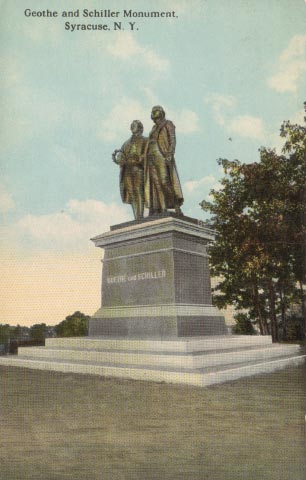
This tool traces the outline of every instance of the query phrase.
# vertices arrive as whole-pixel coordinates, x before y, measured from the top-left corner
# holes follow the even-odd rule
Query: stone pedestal
[[[89,336],[105,336],[135,338],[168,338],[210,335],[224,335],[227,331],[224,318],[212,305],[210,276],[208,267],[207,244],[214,239],[213,232],[195,220],[188,217],[170,216],[155,218],[150,217],[141,222],[132,222],[111,227],[111,230],[92,239],[96,246],[104,249],[102,280],[102,296],[101,307],[90,320],[89,329]]]

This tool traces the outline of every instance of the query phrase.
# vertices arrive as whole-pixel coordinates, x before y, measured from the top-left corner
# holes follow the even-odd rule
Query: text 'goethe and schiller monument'
[[[151,117],[154,123],[148,138],[143,135],[143,124],[135,119],[131,125],[132,136],[117,150],[113,154],[113,159],[120,169],[120,190],[122,201],[131,205],[135,220],[127,223],[113,226],[109,231],[92,239],[96,246],[105,249],[103,262],[101,307],[90,321],[89,336],[104,336],[138,338],[161,338],[210,335],[225,335],[226,328],[223,316],[212,306],[210,278],[206,245],[214,239],[213,232],[200,224],[197,220],[184,216],[182,212],[183,196],[175,161],[176,136],[174,123],[166,119],[164,108],[157,106],[152,109]],[[148,216],[144,217],[144,210],[148,209]]]

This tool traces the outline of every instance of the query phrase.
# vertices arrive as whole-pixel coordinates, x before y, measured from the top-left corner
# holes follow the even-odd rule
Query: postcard
[[[201,246],[194,247],[197,260],[187,262],[183,258],[192,243],[188,235],[211,242],[208,223],[212,216],[202,203],[213,201],[211,191],[220,192],[225,174],[219,158],[248,165],[258,163],[262,146],[280,156],[286,139],[279,134],[284,120],[303,127],[306,71],[306,2],[302,0],[111,0],[1,0],[1,167],[0,196],[1,222],[1,326],[24,327],[47,324],[50,336],[56,336],[55,327],[77,311],[85,318],[112,318],[103,331],[92,325],[92,335],[123,333],[121,321],[129,308],[134,335],[141,330],[134,318],[157,318],[153,326],[144,320],[140,336],[174,331],[160,320],[164,315],[179,318],[175,327],[193,337],[199,329],[197,304],[214,320],[213,335],[229,333],[235,324],[235,304],[215,313],[208,293],[197,298],[198,272],[207,256]],[[210,387],[167,383],[162,375],[152,382],[83,374],[46,371],[6,366],[0,362],[0,421],[3,428],[0,479],[158,479],[303,479],[305,438],[305,372],[302,366],[290,366],[273,373],[265,373]],[[139,227],[166,215],[153,235],[168,235],[167,222],[177,226],[177,241],[154,245],[156,263],[130,260],[131,255],[142,255],[149,243],[149,235],[138,250],[119,248],[126,234],[116,232],[117,225],[127,228],[134,222],[131,235],[136,246]],[[177,249],[180,280],[174,280],[180,300],[169,307],[169,277],[173,267],[164,250]],[[103,259],[107,237],[118,253],[129,257],[107,270],[105,261],[111,262],[111,252]],[[101,310],[102,265],[105,272],[104,303]],[[263,333],[264,323],[254,323],[257,333]],[[115,311],[109,297],[119,299]],[[140,297],[132,290],[139,285]],[[126,361],[122,355],[117,363]]]

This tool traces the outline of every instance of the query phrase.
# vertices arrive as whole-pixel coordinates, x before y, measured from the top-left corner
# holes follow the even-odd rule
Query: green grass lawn
[[[45,372],[9,367],[0,367],[0,480],[52,479],[151,480],[177,479],[192,480],[306,480],[305,447],[305,397],[306,387],[305,366],[291,368],[268,375],[262,375],[220,385],[204,388],[104,378],[91,376]]]

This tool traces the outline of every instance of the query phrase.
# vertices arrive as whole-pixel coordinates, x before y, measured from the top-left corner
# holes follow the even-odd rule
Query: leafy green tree
[[[202,208],[209,211],[212,215],[209,225],[217,232],[216,241],[210,250],[212,274],[223,279],[216,288],[214,299],[216,305],[221,308],[233,303],[237,310],[244,309],[252,310],[249,314],[253,314],[258,321],[261,333],[265,334],[269,333],[269,329],[266,316],[266,299],[262,294],[260,280],[267,258],[263,246],[259,240],[260,232],[255,210],[256,204],[250,207],[248,186],[245,181],[245,166],[238,161],[230,162],[221,158],[218,163],[222,165],[226,175],[221,182],[223,188],[219,191],[212,191],[213,202],[202,202]]]
[[[6,324],[0,324],[0,344],[6,344],[9,340],[11,332],[11,328],[10,325]]]
[[[291,315],[287,320],[286,325],[286,329],[284,333],[284,340],[291,341],[299,341],[304,339],[303,323],[301,317],[300,317],[296,315]]]
[[[69,337],[86,336],[88,333],[88,322],[90,317],[78,311],[73,314],[68,316],[61,322],[55,327],[55,332],[58,337]]]
[[[292,267],[296,281],[298,282],[299,288],[298,296],[301,307],[303,330],[306,333],[306,312],[305,297],[306,269],[306,170],[306,126],[302,126],[285,121],[281,128],[281,135],[285,141],[283,152],[290,158],[290,182],[288,192],[288,198],[287,221],[290,226],[287,231],[290,236],[292,256],[291,257]],[[306,112],[306,101],[304,107]],[[304,119],[306,123],[306,117]]]
[[[286,139],[283,155],[277,155],[274,150],[260,148],[260,161],[249,164],[243,164],[236,160],[219,159],[219,164],[223,167],[225,175],[221,182],[222,187],[220,191],[211,190],[212,202],[202,201],[202,208],[212,214],[209,224],[216,232],[216,243],[210,248],[212,274],[222,278],[216,289],[214,299],[216,306],[223,307],[232,304],[237,310],[246,309],[251,319],[257,320],[261,334],[271,333],[273,341],[279,340],[278,317],[285,324],[287,310],[291,303],[299,301],[304,312],[305,256],[306,230],[305,226],[306,128],[284,122],[281,133]]]
[[[38,340],[41,341],[45,339],[46,335],[46,331],[47,327],[45,323],[40,323],[42,324],[34,324],[34,325],[30,327],[30,338],[34,340]]]
[[[253,335],[257,333],[256,332],[248,314],[241,313],[237,313],[239,314],[234,315],[234,318],[236,323],[232,331],[235,334],[249,335]]]
[[[12,337],[17,339],[18,337],[22,335],[22,328],[18,323],[16,327],[12,327],[11,329],[11,333]]]

